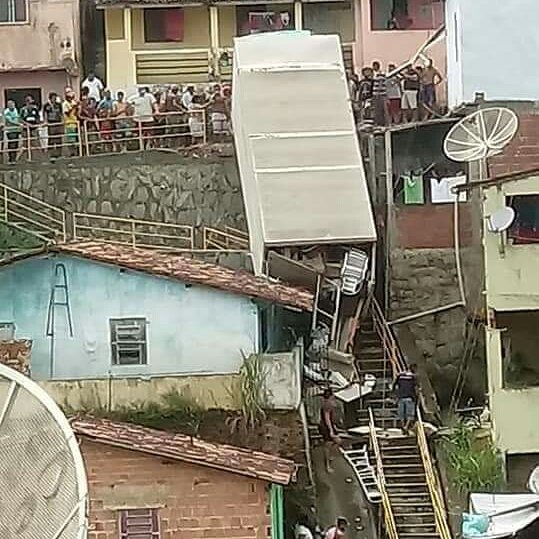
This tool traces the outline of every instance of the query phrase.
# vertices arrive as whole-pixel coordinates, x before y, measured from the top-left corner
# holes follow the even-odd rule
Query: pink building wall
[[[4,88],[43,87],[43,94],[53,89],[61,92],[67,82],[78,85],[78,77],[68,78],[63,65],[67,58],[72,58],[77,64],[80,59],[80,41],[79,0],[28,0],[28,21],[19,23],[0,25],[0,41],[3,45],[0,57],[0,104],[4,106]]]
[[[374,60],[378,60],[385,70],[390,62],[398,65],[410,59],[424,42],[433,34],[435,30],[371,30],[370,2],[375,0],[356,0],[355,20],[356,34],[354,57],[356,71],[360,71],[362,66],[370,65]],[[441,40],[429,50],[428,56],[432,58],[435,65],[445,78],[446,70],[446,59],[445,40]],[[409,12],[412,19],[419,0],[410,0]],[[443,21],[443,13],[435,10],[435,23]],[[439,90],[438,100],[445,101],[445,86]]]

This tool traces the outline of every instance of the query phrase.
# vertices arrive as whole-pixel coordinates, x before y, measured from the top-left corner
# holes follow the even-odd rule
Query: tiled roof
[[[0,363],[5,365],[26,375],[29,375],[30,367],[30,357],[32,345],[32,340],[25,340],[0,341]]]
[[[136,425],[95,418],[75,418],[70,421],[75,434],[109,445],[204,466],[210,467],[275,483],[286,485],[295,477],[296,466],[293,461],[264,453],[228,445],[211,443],[190,436],[162,431]]]
[[[530,112],[518,112],[519,120],[519,128],[517,133],[511,142],[506,146],[501,154],[492,157],[488,159],[490,177],[497,176],[508,173],[530,169],[535,167],[539,167],[539,114],[534,114]]]
[[[313,295],[305,290],[289,286],[270,279],[255,276],[247,271],[229,269],[225,267],[176,254],[160,252],[148,249],[134,248],[130,246],[113,244],[96,241],[59,244],[47,247],[47,251],[57,252],[147,273],[179,280],[186,283],[206,286],[275,303],[308,311],[313,309]],[[33,251],[2,261],[3,264],[8,264],[12,261],[43,254],[43,250]]]

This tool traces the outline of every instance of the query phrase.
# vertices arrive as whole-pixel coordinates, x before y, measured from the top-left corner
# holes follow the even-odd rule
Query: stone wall
[[[150,153],[97,157],[52,163],[25,164],[9,169],[5,167],[0,167],[0,181],[67,211],[100,214],[190,225],[219,227],[230,226],[246,230],[244,211],[238,173],[234,156],[228,149],[220,155],[210,155],[199,157],[195,154],[185,156],[176,154]]]
[[[440,404],[444,406],[449,403],[462,358],[473,345],[475,352],[470,363],[466,385],[463,393],[465,401],[470,396],[480,401],[485,390],[484,353],[482,342],[482,332],[469,323],[468,316],[471,307],[482,300],[480,281],[481,257],[477,250],[470,247],[462,250],[461,255],[465,280],[465,287],[468,304],[467,308],[459,307],[394,325],[395,331],[406,331],[414,336],[415,348],[403,352],[421,357],[408,357],[409,361],[423,365],[429,375]],[[460,301],[454,250],[448,248],[428,249],[394,249],[391,254],[390,321],[454,303]],[[402,338],[401,345],[407,340]]]

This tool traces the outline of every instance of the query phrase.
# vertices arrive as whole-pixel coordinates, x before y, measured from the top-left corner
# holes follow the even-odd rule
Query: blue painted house
[[[312,297],[309,293],[243,272],[203,262],[183,256],[96,242],[63,244],[12,258],[0,264],[0,322],[4,327],[14,324],[18,338],[33,339],[31,369],[33,378],[44,380],[86,379],[129,376],[146,377],[189,374],[224,374],[238,372],[242,362],[242,352],[275,351],[287,345],[285,326],[298,320],[305,322],[312,307]]]

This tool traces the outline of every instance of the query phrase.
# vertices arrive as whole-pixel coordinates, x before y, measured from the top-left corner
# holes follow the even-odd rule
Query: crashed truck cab
[[[339,38],[335,35],[312,35],[308,32],[287,31],[252,35],[234,39],[233,102],[232,110],[235,142],[255,273],[267,275],[311,290],[316,298],[312,330],[326,330],[330,347],[336,355],[347,349],[370,283],[374,280],[376,230],[351,105]]]

